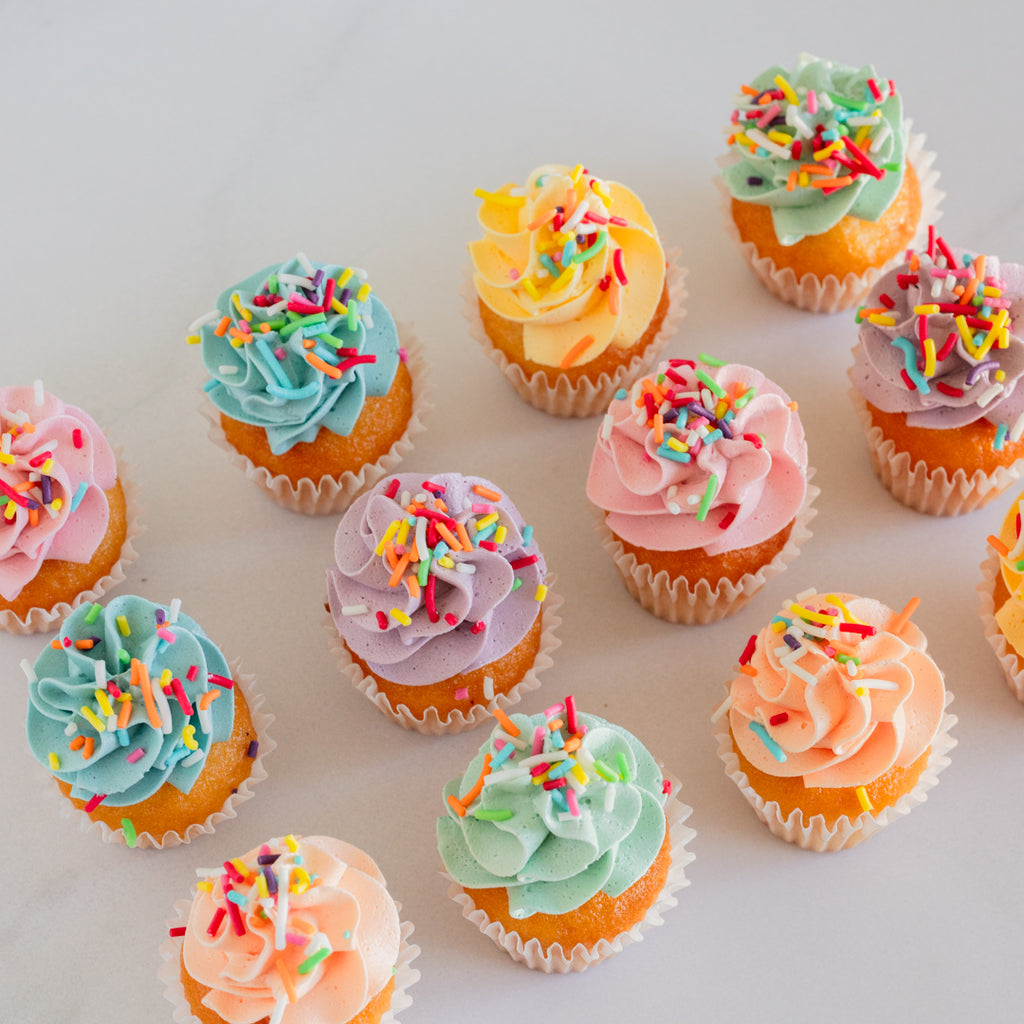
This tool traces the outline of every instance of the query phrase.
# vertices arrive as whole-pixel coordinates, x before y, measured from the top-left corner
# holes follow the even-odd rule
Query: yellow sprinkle
[[[583,164],[577,164],[570,173],[570,177],[574,183],[578,182],[580,176],[583,170]]]
[[[383,554],[388,543],[394,536],[398,529],[400,524],[400,520],[394,520],[387,528],[381,540],[374,550],[375,555],[379,556]]]
[[[1005,380],[1005,371],[1000,369],[995,372],[994,377],[997,382],[1001,382]]]
[[[395,540],[396,545],[404,546],[411,528],[407,519],[403,519],[400,526],[397,534]]]
[[[548,589],[545,584],[538,584],[535,594],[535,600],[538,602],[543,602],[546,597]]]
[[[411,624],[411,617],[399,608],[393,608],[390,613],[393,618],[401,624],[407,626]]]
[[[740,132],[735,134],[735,141],[740,143],[743,145],[751,145],[753,144],[749,138],[745,133]]]
[[[924,373],[926,377],[930,377],[934,375],[936,367],[936,355],[934,339],[929,337],[925,339],[923,343],[926,357],[925,362]]]
[[[196,886],[198,890],[207,891],[212,891],[213,887],[213,883],[210,881],[204,881],[197,882]]]
[[[347,315],[348,310],[347,305],[343,304],[336,298],[332,298],[331,305],[332,310],[340,315]]]
[[[448,569],[453,568],[455,563],[449,556],[445,555],[443,557],[436,559],[436,563],[441,566]]]
[[[534,301],[539,301],[540,297],[540,294],[533,281],[528,277],[520,279],[524,288]]]
[[[612,197],[604,182],[594,179],[593,190],[598,195],[604,200],[606,205],[610,205],[612,202]]]
[[[865,697],[867,694],[867,689],[863,687],[859,686],[855,688],[855,694],[859,697]]]
[[[686,452],[689,450],[687,445],[679,441],[679,439],[673,436],[670,436],[665,439],[665,444],[670,448],[676,451],[682,452]]]
[[[253,318],[253,314],[249,310],[242,306],[239,294],[235,292],[232,297],[232,301],[245,320],[251,322]]]
[[[94,690],[94,696],[104,715],[108,716],[114,713],[106,691],[101,689]]]
[[[808,187],[810,179],[809,173],[805,172],[800,172],[798,176],[798,183],[800,187]]]
[[[813,612],[806,608],[794,603],[789,606],[789,610],[796,615],[810,621],[825,625],[833,625],[836,621],[836,617],[817,612]]]
[[[194,737],[195,730],[195,726],[190,724],[184,727],[182,731],[182,740],[187,749],[194,750],[198,749],[198,744]]]
[[[784,146],[789,144],[793,141],[793,137],[783,132],[777,130],[773,130],[766,133],[769,140]]]
[[[979,358],[987,353],[996,340],[1000,331],[1004,328],[1008,315],[1008,309],[1001,309],[993,320],[993,325],[989,332],[982,343],[981,348],[977,356]]]
[[[816,151],[813,155],[814,161],[820,162],[831,156],[835,151],[843,146],[843,142],[839,140],[825,147]]]
[[[974,343],[973,335],[963,315],[957,315],[955,318],[956,325],[962,339],[969,353],[973,356],[976,354],[976,347]]]
[[[343,288],[354,274],[352,268],[346,268],[339,276],[337,280],[337,285],[339,288]]]
[[[939,308],[937,304],[916,305],[913,309],[914,314],[919,315],[931,315],[939,313]]]
[[[495,543],[500,545],[505,540],[507,533],[507,527],[503,525],[497,527],[494,536]]]
[[[851,613],[841,599],[835,594],[826,594],[826,600],[838,606],[843,613],[848,622],[859,624],[862,622]]]
[[[256,875],[256,882],[260,898],[263,899],[269,898],[269,891],[267,885],[266,878],[264,874],[261,872]]]
[[[231,858],[231,862],[240,875],[247,876],[249,873],[248,869],[243,860],[239,857]]]
[[[785,623],[779,621],[771,623],[771,627],[774,632],[779,633],[783,632],[786,627]]]
[[[302,891],[309,886],[311,880],[309,874],[303,866],[295,867],[293,876],[297,883],[303,887],[302,889],[298,889],[295,891]]]
[[[48,458],[43,464],[41,468],[41,473],[45,475],[49,475],[52,469],[54,464],[52,459]],[[56,501],[53,503],[56,504]]]
[[[369,283],[364,283],[357,293],[356,300],[364,303],[371,293],[372,289]]]
[[[783,92],[788,103],[796,105],[799,103],[798,96],[793,88],[782,74],[775,76],[774,82]]]
[[[577,762],[571,770],[571,773],[581,784],[585,785],[589,782],[588,777],[579,763]]]
[[[479,188],[474,190],[474,195],[482,199],[486,202],[491,202],[498,205],[515,208],[522,207],[525,203],[527,199],[523,196],[511,196],[506,194],[490,192]]]
[[[15,457],[12,455],[6,453],[0,452],[0,463],[9,465],[13,465],[15,461]]]
[[[170,669],[165,669],[161,675],[159,683],[160,682],[161,687],[169,685],[173,677]]]
[[[298,844],[293,835],[289,834],[284,839],[285,844],[289,847],[290,852],[294,853],[298,851]]]
[[[88,706],[83,705],[80,709],[80,713],[85,717],[97,732],[105,732],[105,725]]]
[[[131,632],[126,616],[122,614],[116,617],[116,621],[119,631],[122,636],[126,637],[130,636]]]
[[[887,314],[872,314],[867,318],[871,323],[882,326],[895,326],[895,319],[891,316]]]
[[[499,516],[498,512],[492,512],[492,513],[485,515],[475,522],[475,528],[478,532],[485,529],[490,525],[498,520]]]
[[[855,145],[861,147],[868,138],[871,130],[869,126],[861,126],[858,131],[854,141]]]
[[[1001,289],[991,286],[987,286],[982,289],[982,295],[988,297],[1001,297]]]
[[[552,283],[551,288],[552,292],[563,290],[572,281],[577,264],[572,264],[564,269],[557,279]]]
[[[857,799],[863,811],[871,811],[874,809],[864,786],[860,786],[856,788]]]
[[[532,778],[532,784],[536,786],[542,785],[549,777],[549,773],[546,771],[541,774]]]
[[[49,766],[51,771],[55,771],[59,770],[60,765],[58,757],[55,752],[50,752],[48,756]]]
[[[187,343],[191,345],[198,344],[200,343],[201,339],[199,335],[191,335],[187,337]]]

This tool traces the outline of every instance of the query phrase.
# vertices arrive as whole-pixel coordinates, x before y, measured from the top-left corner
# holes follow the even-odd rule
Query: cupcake
[[[1024,266],[999,262],[997,257],[949,247],[931,230],[926,248],[911,253],[907,262],[884,276],[872,289],[858,313],[859,339],[850,373],[854,399],[866,433],[874,470],[896,499],[916,510],[936,515],[957,515],[984,505],[1019,478],[1024,450],[1024,342],[1015,329],[1024,308]]]
[[[583,166],[545,165],[531,172],[524,186],[504,185],[497,192],[475,191],[482,200],[478,216],[484,237],[468,245],[473,267],[473,293],[467,292],[466,314],[474,334],[520,396],[539,409],[558,416],[589,416],[602,412],[614,391],[650,365],[673,332],[682,312],[682,272],[668,267],[656,228],[641,201],[625,186],[593,177]]]
[[[138,529],[132,521],[131,490],[121,480],[114,452],[95,421],[82,410],[46,393],[39,382],[33,387],[0,387],[0,504],[0,628],[22,633],[51,629],[79,603],[96,598],[124,578],[123,566],[136,558],[130,539]]]
[[[946,690],[942,673],[926,652],[925,636],[909,618],[919,603],[916,597],[898,614],[878,601],[845,594],[806,592],[786,603],[770,624],[748,640],[727,696],[715,713],[720,754],[729,775],[773,834],[810,850],[825,851],[853,846],[925,800],[956,741],[947,734],[957,719],[944,711],[953,697]]]
[[[406,942],[413,926],[400,923],[398,907],[377,864],[363,851],[336,838],[288,836],[271,841],[214,869],[203,872],[192,901],[175,904],[177,916],[170,924],[170,938],[161,949],[166,996],[178,1009],[174,1020],[216,1024],[375,1024],[412,1003],[404,990],[420,976],[408,965],[420,950]]]
[[[1024,510],[1024,492],[1010,505],[998,534],[988,537],[990,551],[982,565],[983,580],[978,589],[982,599],[981,615],[987,639],[997,654],[1009,687],[1019,700],[1024,704],[1024,571],[1024,540],[1022,536],[1021,517]]]
[[[722,180],[729,197],[730,224],[745,257],[763,284],[776,296],[807,310],[831,312],[853,306],[887,265],[912,243],[921,225],[935,220],[942,193],[935,188],[936,173],[929,171],[934,155],[922,153],[923,136],[911,136],[902,111],[902,101],[891,80],[880,79],[870,64],[858,70],[804,54],[793,68],[772,67],[741,87],[731,118],[728,155],[723,161]]]
[[[422,382],[418,366],[408,363],[409,332],[398,327],[359,269],[312,263],[300,253],[294,260],[262,270],[221,294],[214,311],[193,324],[188,341],[201,345],[204,366],[211,377],[205,389],[215,409],[212,437],[222,444],[253,480],[284,506],[309,514],[326,514],[344,509],[357,492],[393,468],[411,448],[410,437],[421,429],[418,412]]]
[[[555,647],[556,605],[549,601],[545,560],[517,508],[493,483],[480,477],[452,473],[432,475],[402,474],[385,479],[356,500],[340,522],[335,539],[335,566],[326,570],[333,646],[355,685],[383,711],[404,727],[426,732],[454,732],[480,724],[495,706],[506,707],[537,686],[536,672],[550,664],[550,653]]]
[[[167,607],[136,596],[120,596],[103,606],[94,604],[79,606],[32,665],[24,664],[29,683],[27,737],[33,755],[50,773],[85,828],[97,826],[105,840],[141,846],[168,847],[210,832],[218,821],[235,815],[234,805],[252,795],[249,787],[266,776],[260,758],[274,746],[264,732],[272,719],[258,710],[263,699],[253,696],[250,680],[230,668],[224,656],[193,620],[179,611],[177,600]]]
[[[684,848],[695,833],[683,824],[691,811],[673,795],[679,784],[665,777],[651,753],[629,732],[598,717],[578,712],[572,697],[535,716],[495,714],[499,722],[464,773],[444,786],[445,814],[437,823],[438,846],[444,869],[452,880],[451,895],[462,905],[463,915],[519,962],[547,972],[581,971],[639,939],[644,928],[661,923],[660,913],[677,902],[672,894],[687,883],[684,868],[694,857]]]
[[[781,388],[752,367],[724,363],[702,354],[697,361],[675,359],[659,364],[656,373],[617,393],[599,430],[587,482],[587,496],[599,509],[601,535],[631,595],[652,613],[671,622],[708,623],[739,610],[768,579],[795,558],[808,532],[816,488],[809,485],[806,442],[796,405]]]

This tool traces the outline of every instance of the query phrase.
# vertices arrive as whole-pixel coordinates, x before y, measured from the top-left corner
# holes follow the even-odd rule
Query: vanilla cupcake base
[[[506,931],[501,922],[491,920],[483,910],[477,908],[471,896],[445,872],[440,873],[449,881],[448,896],[460,906],[463,917],[472,923],[514,960],[534,970],[561,974],[581,971],[619,952],[631,944],[642,941],[644,931],[663,923],[662,915],[677,904],[676,891],[690,884],[684,868],[695,859],[695,854],[685,848],[696,835],[695,830],[685,824],[693,810],[678,798],[680,784],[678,779],[666,773],[664,777],[672,784],[671,794],[666,801],[665,809],[671,848],[671,861],[666,882],[658,896],[641,921],[628,930],[610,939],[602,939],[590,948],[579,943],[567,952],[558,944],[544,948],[536,937],[525,942],[517,933]]]
[[[408,990],[420,978],[420,972],[411,965],[421,951],[418,946],[408,942],[414,930],[412,923],[401,921],[401,941],[394,976],[394,986],[389,1007],[381,1018],[381,1024],[398,1024],[398,1015],[413,1003]],[[183,940],[182,936],[170,936],[160,945],[159,952],[162,962],[157,975],[164,986],[164,996],[174,1007],[172,1018],[177,1024],[193,1024],[197,1021],[188,1004],[181,979],[181,951]],[[173,908],[173,917],[167,921],[168,930],[187,927],[192,903],[188,900],[177,900]],[[401,914],[401,904],[396,900],[396,906]]]
[[[807,474],[808,485],[805,500],[794,519],[788,540],[779,553],[756,573],[743,576],[737,584],[723,576],[713,588],[707,579],[701,579],[692,585],[683,577],[671,578],[665,570],[656,573],[626,550],[607,524],[605,514],[597,509],[597,530],[603,546],[611,557],[630,595],[647,611],[659,618],[678,624],[706,624],[717,621],[738,611],[761,589],[768,580],[779,573],[798,556],[803,543],[812,535],[808,525],[816,514],[813,503],[821,490],[809,483],[816,470],[808,467]]]
[[[330,615],[325,616],[324,625],[328,633],[328,647],[338,660],[341,672],[349,678],[355,688],[366,697],[383,713],[402,728],[430,735],[453,734],[471,730],[486,721],[492,721],[495,707],[504,710],[520,701],[522,697],[540,686],[538,674],[553,663],[552,653],[562,644],[555,631],[562,621],[558,613],[564,600],[552,587],[554,581],[552,577],[543,607],[542,627],[539,647],[532,666],[518,683],[504,693],[496,693],[493,699],[484,704],[474,704],[465,712],[457,708],[442,718],[435,708],[428,708],[423,718],[416,717],[403,703],[395,707],[378,686],[375,677],[366,674],[353,660]]]
[[[767,802],[751,787],[735,753],[727,715],[723,715],[715,724],[715,735],[718,745],[717,753],[725,766],[725,770],[760,819],[774,835],[804,849],[820,852],[833,852],[855,846],[893,821],[908,814],[927,799],[927,794],[938,782],[937,776],[950,762],[946,755],[958,742],[948,734],[958,719],[947,711],[954,696],[947,690],[945,701],[946,711],[931,745],[927,763],[915,786],[891,805],[875,813],[865,811],[852,821],[844,814],[829,827],[820,813],[807,819],[797,807],[784,819],[777,802]]]
[[[1001,572],[1000,559],[991,549],[981,565],[983,578],[976,588],[981,600],[980,616],[984,627],[985,638],[997,656],[1008,687],[1021,703],[1024,703],[1024,671],[1020,666],[1020,660],[1016,652],[1002,632],[995,617],[994,590],[996,581]]]
[[[240,663],[237,659],[230,662],[231,676],[235,686],[240,688],[245,698],[259,745],[257,756],[253,759],[250,774],[220,808],[202,821],[190,825],[184,833],[168,831],[157,837],[146,831],[137,833],[134,842],[129,843],[123,828],[113,829],[103,821],[93,819],[82,809],[77,807],[61,793],[54,778],[49,777],[43,791],[45,800],[55,799],[59,801],[60,813],[63,818],[77,820],[82,833],[95,833],[106,843],[125,845],[143,849],[168,849],[191,842],[195,837],[213,833],[220,822],[237,816],[237,806],[253,796],[253,786],[267,778],[267,772],[263,764],[264,757],[275,749],[276,743],[266,732],[274,720],[274,716],[261,710],[265,697],[255,692],[254,676],[242,673]]]
[[[561,417],[589,417],[603,413],[617,390],[628,386],[654,362],[676,330],[686,311],[683,304],[687,295],[685,284],[686,270],[678,266],[679,250],[673,249],[666,253],[666,286],[669,297],[669,306],[660,329],[641,354],[635,356],[612,375],[603,372],[595,382],[584,376],[574,385],[567,376],[560,376],[553,387],[545,375],[538,371],[528,378],[524,370],[493,345],[486,333],[479,311],[478,298],[469,267],[459,293],[463,301],[463,312],[471,336],[498,367],[510,385],[525,402],[548,414]]]
[[[282,507],[308,515],[328,515],[344,511],[357,495],[395,469],[414,448],[413,439],[424,430],[422,418],[431,407],[426,398],[427,368],[419,343],[409,324],[396,323],[400,345],[406,350],[408,367],[412,378],[413,404],[411,416],[403,434],[379,460],[362,466],[357,472],[347,471],[339,476],[323,476],[318,482],[306,477],[293,484],[285,475],[274,475],[239,452],[227,441],[220,423],[220,412],[208,401],[201,402],[200,411],[209,423],[208,435],[211,441],[224,451],[232,464],[241,469],[246,476]]]
[[[841,280],[832,274],[821,279],[810,273],[799,279],[791,268],[779,269],[770,257],[760,257],[753,243],[742,241],[729,209],[731,197],[722,178],[719,174],[715,180],[720,192],[720,202],[728,232],[736,243],[743,257],[766,289],[778,298],[799,308],[813,312],[832,313],[848,309],[855,305],[884,273],[905,260],[903,249],[881,267],[871,268],[862,275],[848,274]],[[916,248],[928,226],[935,224],[941,216],[940,205],[945,193],[936,186],[940,174],[933,166],[937,154],[924,148],[925,135],[909,133],[912,123],[909,119],[904,122],[908,135],[906,155],[918,178],[922,206],[917,233],[910,245]],[[734,159],[730,153],[718,159],[719,167],[727,166]]]

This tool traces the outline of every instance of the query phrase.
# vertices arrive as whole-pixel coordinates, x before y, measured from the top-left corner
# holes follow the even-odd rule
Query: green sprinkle
[[[276,274],[272,274],[268,279],[267,285],[269,293],[278,294],[278,280]]]
[[[359,318],[355,308],[355,304],[352,300],[348,303],[347,320],[347,326],[349,331],[354,332],[357,330]]]
[[[619,769],[620,781],[627,782],[631,781],[631,774],[627,760],[623,751],[617,752],[617,764]]]
[[[123,648],[118,650],[117,654],[119,662],[125,665],[130,665],[131,657],[128,651]]]
[[[515,577],[511,590],[514,592],[521,587],[523,582],[520,577]]]
[[[134,826],[132,822],[128,817],[121,819],[121,825],[124,832],[124,837],[126,844],[129,848],[134,848],[137,841],[137,834]]]
[[[429,570],[433,559],[433,552],[428,548],[424,556],[422,556],[419,562],[417,578],[418,582],[421,587],[426,587]]]
[[[714,367],[721,367],[726,365],[726,361],[719,360],[704,353],[700,353],[698,357],[700,361],[709,366]]]
[[[316,339],[336,349],[343,345],[343,341],[329,334],[321,334],[316,336]]]
[[[723,398],[726,394],[724,390],[711,378],[701,370],[696,370],[695,374],[698,379],[708,387],[717,398]]]
[[[323,312],[306,316],[300,317],[282,328],[279,332],[282,338],[287,338],[297,330],[301,328],[325,322],[326,318]]]
[[[492,810],[480,809],[473,813],[477,820],[498,821],[502,821],[507,820],[513,817],[513,812],[509,809],[500,809]]]
[[[276,317],[266,322],[271,331],[278,331],[283,327],[287,325],[288,321],[286,317]]]
[[[102,611],[102,607],[99,603],[94,603],[84,618],[84,623],[92,625],[96,620]]]
[[[617,777],[607,765],[601,759],[595,759],[593,763],[594,769],[599,776],[607,781],[612,782],[617,781]]]
[[[895,172],[900,170],[902,165],[897,162],[889,162],[891,163],[882,164],[881,167],[883,170]]]
[[[733,403],[733,408],[737,410],[741,409],[755,397],[757,393],[757,387],[751,387],[738,399]]]
[[[835,660],[842,664],[852,661],[855,665],[860,665],[861,661],[859,658],[845,654],[838,654]]]
[[[706,520],[711,503],[717,491],[718,483],[718,477],[714,474],[710,474],[707,486],[696,516],[697,520],[702,522]]]
[[[312,972],[318,964],[333,952],[329,947],[324,947],[319,950],[307,958],[298,965],[297,971],[301,976]]]
[[[572,263],[577,264],[584,263],[599,252],[604,246],[607,240],[608,235],[608,231],[601,231],[594,244],[585,250],[575,253],[572,257]]]
[[[849,110],[862,111],[867,108],[867,103],[863,102],[858,102],[844,97],[838,94],[826,91],[826,94],[834,103]]]

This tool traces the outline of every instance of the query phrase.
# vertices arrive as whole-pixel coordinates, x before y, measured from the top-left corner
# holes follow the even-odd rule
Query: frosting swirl
[[[34,679],[29,683],[28,742],[35,757],[58,779],[71,785],[71,797],[82,800],[104,795],[107,806],[127,806],[146,800],[167,782],[186,794],[194,785],[212,745],[230,737],[234,715],[234,695],[225,658],[194,620],[172,608],[130,595],[113,598],[105,607],[93,603],[81,606],[65,621],[56,640],[45,648],[33,666]]]
[[[803,54],[791,70],[775,65],[756,77],[735,99],[729,142],[732,161],[722,170],[725,183],[733,199],[770,207],[777,240],[783,245],[793,245],[806,236],[824,234],[847,215],[876,222],[897,196],[903,182],[907,133],[902,121],[902,103],[891,82],[878,78],[872,65],[856,69]]]
[[[390,389],[399,361],[398,333],[390,313],[371,290],[363,271],[336,265],[313,264],[301,253],[294,260],[262,270],[222,293],[215,310],[195,323],[189,341],[201,344],[203,363],[212,378],[204,388],[217,408],[231,419],[265,428],[271,452],[278,456],[300,442],[312,443],[321,427],[339,435],[349,436],[359,417],[367,395],[382,396]]]
[[[640,879],[654,862],[666,835],[663,776],[651,753],[629,732],[596,716],[576,712],[571,697],[547,714],[510,716],[515,735],[504,725],[496,727],[462,776],[443,788],[449,814],[437,823],[438,844],[445,870],[464,888],[506,887],[511,917],[524,918],[535,913],[562,914],[579,907],[600,892],[616,898]],[[544,778],[556,782],[555,789],[533,783],[539,766]]]
[[[341,520],[335,539],[336,568],[327,569],[329,605],[336,628],[348,647],[385,679],[405,685],[428,685],[487,664],[509,652],[523,639],[536,619],[544,594],[545,562],[518,510],[491,482],[476,476],[399,474],[382,481],[356,501]]]
[[[996,539],[990,538],[990,542],[999,555],[1001,576],[1009,596],[995,611],[995,618],[1001,631],[1014,651],[1019,654],[1024,651],[1024,602],[1021,597],[1024,584],[1024,540],[1022,536],[1021,517],[1024,510],[1024,494],[1009,507]]]
[[[387,892],[383,875],[370,857],[352,845],[330,837],[287,837],[273,840],[209,873],[209,881],[201,883],[188,918],[182,949],[182,965],[192,978],[210,989],[201,1002],[230,1024],[254,1024],[269,1017],[284,1024],[342,1024],[352,1019],[390,981],[400,947],[400,924],[395,903]]]
[[[801,422],[786,393],[757,370],[738,364],[673,359],[659,364],[656,374],[636,381],[628,393],[619,390],[599,431],[587,483],[587,497],[607,513],[607,525],[624,541],[652,550],[687,550],[701,547],[711,555],[757,544],[771,537],[792,521],[806,497],[807,449]]]
[[[1019,386],[1024,370],[1024,342],[1015,329],[1024,309],[1024,265],[1001,263],[997,257],[949,248],[941,237],[934,237],[928,248],[913,253],[907,263],[883,276],[873,287],[858,314],[860,328],[851,381],[867,401],[884,412],[906,414],[909,426],[931,429],[955,429],[985,418],[997,425],[1006,424],[1002,432],[1016,441],[1024,427],[1024,387]]]
[[[925,652],[926,638],[908,618],[916,602],[898,615],[879,601],[842,594],[811,594],[786,604],[774,621],[755,636],[741,660],[749,674],[740,674],[731,682],[729,716],[734,742],[750,763],[767,774],[784,777],[801,776],[807,787],[854,787],[869,784],[892,768],[909,766],[929,747],[941,722],[945,698],[943,674]]]
[[[480,299],[500,317],[522,325],[524,353],[527,360],[564,369],[590,362],[612,345],[627,349],[641,338],[654,315],[665,284],[665,259],[656,229],[641,201],[626,187],[591,176],[582,166],[545,165],[533,171],[522,188],[508,183],[495,192],[476,191],[483,200],[478,214],[484,237],[468,245],[474,268],[473,279]]]
[[[107,530],[110,509],[104,492],[116,485],[117,471],[114,454],[98,425],[82,409],[68,405],[48,393],[28,387],[0,387],[0,433],[5,441],[0,456],[0,501],[3,507],[0,519],[0,598],[13,602],[26,584],[36,577],[45,559],[58,559],[78,563],[89,563]]]

